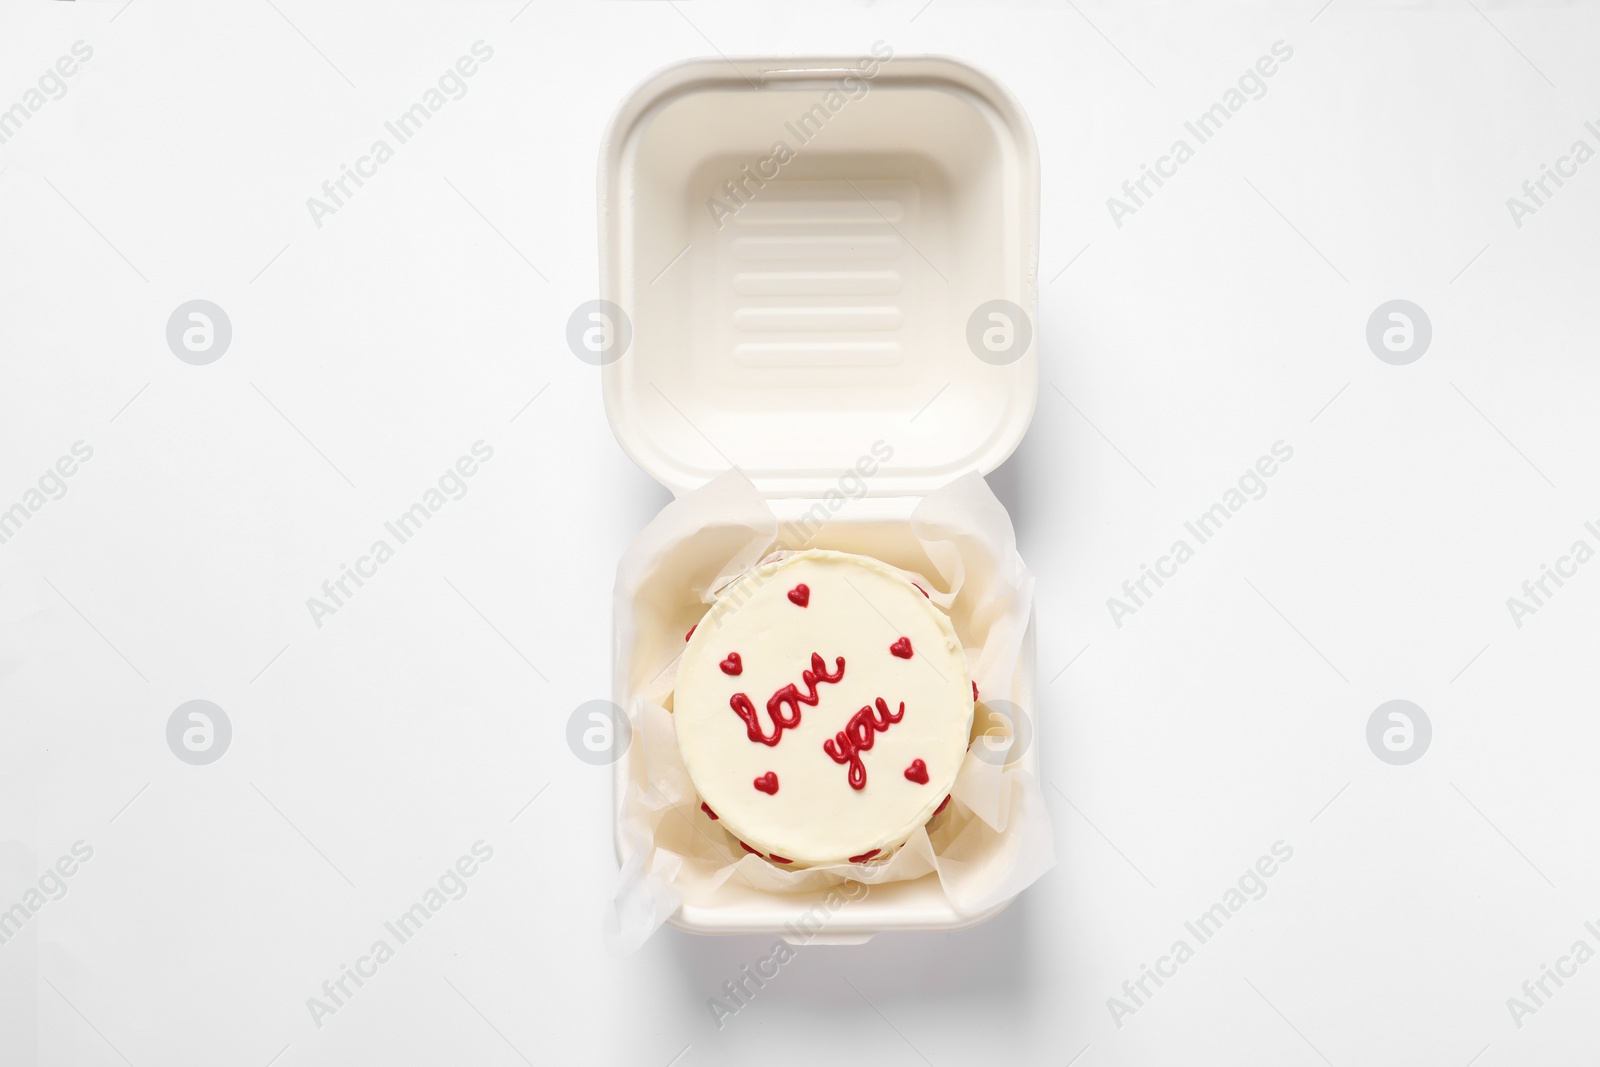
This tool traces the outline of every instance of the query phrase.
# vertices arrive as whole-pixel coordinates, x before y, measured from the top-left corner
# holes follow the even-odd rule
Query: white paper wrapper
[[[1036,777],[1015,759],[1032,735],[985,705],[1008,706],[1031,616],[1033,579],[1018,557],[1010,517],[980,475],[969,474],[920,500],[907,524],[871,524],[871,531],[836,522],[802,544],[781,544],[779,522],[762,495],[736,470],[672,502],[643,530],[620,564],[614,598],[616,691],[635,733],[622,763],[618,816],[623,859],[607,925],[608,941],[616,951],[635,951],[687,898],[702,900],[731,878],[770,894],[805,893],[852,880],[876,885],[932,876],[955,912],[975,917],[1015,896],[1055,864],[1049,818]],[[723,586],[779,548],[831,547],[868,554],[908,572],[951,617],[980,692],[975,729],[981,732],[958,773],[949,808],[886,861],[790,871],[743,852],[735,838],[705,816],[679,756],[669,702],[687,629],[698,622]]]

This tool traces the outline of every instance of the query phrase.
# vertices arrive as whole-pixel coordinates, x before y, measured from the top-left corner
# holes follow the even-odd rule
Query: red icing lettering
[[[748,737],[751,741],[776,746],[781,738],[783,730],[797,726],[800,721],[800,703],[815,707],[818,702],[817,686],[820,682],[837,683],[844,676],[845,660],[837,656],[835,673],[829,674],[821,654],[812,653],[810,669],[802,671],[802,680],[808,690],[803,695],[793,682],[776,691],[766,702],[766,708],[773,725],[771,735],[766,734],[761,727],[755,707],[746,693],[735,693],[730,699],[730,706],[746,724]],[[782,710],[787,705],[787,714]]]
[[[724,673],[731,676],[735,676],[742,673],[742,660],[740,654],[736,652],[730,652],[728,656],[724,660],[720,661],[719,666]]]
[[[911,643],[907,637],[902,636],[892,644],[889,649],[894,656],[904,659],[910,659],[913,654]]]
[[[808,586],[801,582],[788,592],[787,597],[795,604],[803,608],[808,605],[810,591]]]
[[[928,784],[929,776],[925,763],[922,759],[916,758],[904,772],[906,778],[916,784]]]
[[[872,706],[864,706],[852,716],[843,730],[836,734],[835,738],[824,741],[823,748],[827,755],[837,763],[849,765],[848,780],[851,787],[857,790],[865,789],[866,771],[858,753],[872,749],[877,732],[886,731],[889,726],[902,720],[905,710],[904,702],[900,703],[898,712],[891,712],[883,698],[879,697],[875,702],[877,711],[875,715]]]

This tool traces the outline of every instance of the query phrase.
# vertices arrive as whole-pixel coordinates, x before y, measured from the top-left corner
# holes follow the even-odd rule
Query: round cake
[[[748,850],[778,865],[796,868],[885,858],[943,807],[969,745],[975,695],[964,652],[947,616],[906,576],[871,557],[812,549],[763,563],[730,584],[689,635],[677,675],[673,711],[680,753],[708,817],[716,819]]]

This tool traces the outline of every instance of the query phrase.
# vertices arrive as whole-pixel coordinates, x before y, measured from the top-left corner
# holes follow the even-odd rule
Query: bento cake
[[[780,865],[793,868],[884,859],[943,807],[968,748],[975,696],[964,652],[948,617],[904,574],[870,557],[826,550],[809,550],[766,561],[730,584],[689,635],[677,675],[673,712],[680,753],[707,815],[719,821],[747,850]]]

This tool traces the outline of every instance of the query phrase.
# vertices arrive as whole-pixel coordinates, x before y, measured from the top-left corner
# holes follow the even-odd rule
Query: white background
[[[80,38],[95,54],[0,151],[0,508],[11,506],[79,439],[95,453],[0,554],[0,909],[79,839],[95,853],[0,955],[0,1062],[83,1065],[859,1062],[1114,1064],[1568,1064],[1599,1051],[1600,962],[1587,964],[1518,1028],[1505,1001],[1600,921],[1595,705],[1600,563],[1588,564],[1519,629],[1505,602],[1598,521],[1593,318],[1600,162],[1592,162],[1518,229],[1505,202],[1600,119],[1600,17],[1591,6],[1470,4],[998,5],[472,4],[6,0],[0,12],[0,109],[12,105]],[[618,556],[667,495],[620,454],[605,420],[596,373],[565,348],[567,315],[596,292],[595,163],[604,122],[629,88],[661,65],[695,55],[865,52],[880,38],[901,54],[950,52],[997,74],[1031,115],[1042,154],[1040,402],[1030,436],[993,477],[1038,578],[1044,765],[1061,863],[996,920],[956,935],[883,936],[861,948],[807,948],[720,1031],[705,1005],[770,939],[699,939],[665,929],[634,957],[611,958],[600,934],[614,873],[607,770],[579,763],[563,742],[569,712],[609,691],[609,593]],[[495,454],[454,501],[320,629],[304,604],[480,438]],[[495,51],[455,100],[320,229],[304,204],[480,38]],[[446,908],[320,1029],[305,1004],[480,838],[495,854]],[[1105,603],[1279,439],[1295,456],[1140,612],[1116,626]],[[1280,39],[1295,50],[1267,87],[1120,229],[1105,203]],[[1254,900],[1120,1028],[1106,1004],[1280,839],[1295,852]],[[218,702],[234,723],[231,749],[207,768],[180,763],[164,740],[172,709],[195,697]],[[235,333],[223,359],[194,368],[167,350],[167,316],[195,297],[223,306]],[[1435,736],[1418,763],[1390,767],[1366,747],[1367,717],[1392,697],[1424,707]],[[1391,367],[1366,347],[1367,316],[1394,297],[1425,308],[1435,336],[1419,362]]]

